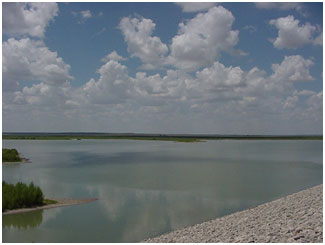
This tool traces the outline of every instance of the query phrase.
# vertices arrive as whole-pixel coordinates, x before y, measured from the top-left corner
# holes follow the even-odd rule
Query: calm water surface
[[[186,226],[201,222],[254,206],[322,183],[322,141],[284,141],[271,140],[267,141],[225,140],[195,143],[119,140],[80,140],[51,141],[3,140],[3,147],[15,148],[25,157],[31,159],[31,163],[9,165],[3,165],[2,170],[3,180],[12,183],[20,181],[28,183],[32,181],[41,187],[46,197],[61,198],[100,198],[96,202],[80,205],[6,216],[2,218],[2,242],[135,242]]]

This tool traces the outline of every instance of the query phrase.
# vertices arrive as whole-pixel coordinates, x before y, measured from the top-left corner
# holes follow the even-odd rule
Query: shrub
[[[4,181],[2,183],[2,211],[20,208],[24,208],[36,206],[43,205],[43,201],[44,197],[42,192],[40,188],[37,186],[35,186],[32,181],[29,185],[19,182],[14,185],[15,184],[9,184]]]
[[[21,159],[17,150],[15,149],[4,149],[6,148],[2,149],[2,161],[5,162],[20,162],[21,160]]]

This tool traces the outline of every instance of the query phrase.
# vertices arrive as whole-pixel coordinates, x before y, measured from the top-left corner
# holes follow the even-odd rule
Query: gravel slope
[[[323,243],[323,184],[315,187],[308,189],[250,209],[235,213],[213,220],[171,232],[158,237],[145,240],[142,242],[159,243],[165,243],[169,242],[178,243],[198,243],[209,242],[213,243],[220,242],[226,243],[239,242],[296,242],[312,242]]]

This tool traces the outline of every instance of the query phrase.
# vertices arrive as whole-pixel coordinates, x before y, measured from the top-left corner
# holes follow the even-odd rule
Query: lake
[[[32,162],[2,166],[2,179],[12,184],[21,181],[27,183],[32,181],[42,189],[45,196],[49,198],[98,198],[98,201],[81,205],[57,208],[21,214],[4,216],[2,220],[2,242],[135,242],[173,230],[198,223],[261,204],[278,198],[322,183],[323,163],[322,140],[219,140],[196,143],[186,143],[162,141],[104,140],[3,140],[3,148],[15,148]]]

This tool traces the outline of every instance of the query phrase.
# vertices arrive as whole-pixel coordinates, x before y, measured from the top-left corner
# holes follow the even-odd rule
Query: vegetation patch
[[[57,204],[58,202],[54,200],[46,199],[44,199],[43,202],[44,205],[48,205]]]
[[[48,199],[44,199],[43,193],[39,186],[35,186],[32,181],[29,185],[21,182],[14,184],[10,184],[3,181],[2,184],[2,211],[23,208],[28,208],[47,205],[55,204],[59,203],[57,201]]]
[[[22,159],[19,155],[18,151],[15,149],[8,149],[4,148],[3,150],[2,148],[2,161],[5,162],[21,162],[22,160]]]
[[[44,196],[41,190],[38,186],[35,186],[32,181],[29,185],[27,185],[21,182],[16,183],[15,185],[13,184],[9,184],[4,181],[2,183],[2,211],[15,209],[22,208],[26,208],[43,205]]]

